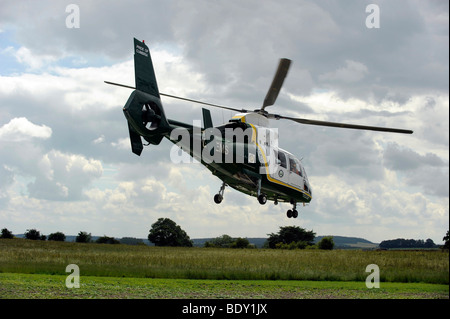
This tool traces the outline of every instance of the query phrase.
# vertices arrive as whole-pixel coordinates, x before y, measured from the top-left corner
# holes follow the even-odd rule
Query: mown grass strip
[[[84,276],[80,277],[80,288],[67,288],[65,284],[66,276],[57,275],[0,273],[0,298],[13,299],[21,298],[28,299],[98,299],[197,299],[316,299],[449,299],[449,285],[443,285],[408,283],[382,283],[380,289],[368,289],[363,282],[290,281],[245,280],[243,281],[168,279],[128,278]]]

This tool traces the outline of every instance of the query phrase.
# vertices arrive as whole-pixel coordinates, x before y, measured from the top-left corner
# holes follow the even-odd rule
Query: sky
[[[362,237],[375,242],[397,238],[430,239],[441,244],[449,224],[449,5],[447,1],[394,0],[260,1],[253,0],[89,1],[85,0],[51,1],[0,0],[0,226],[18,234],[34,228],[47,235],[59,231],[71,236],[83,231],[100,236],[146,238],[153,223],[160,217],[170,218],[183,228],[191,238],[216,237],[226,234],[235,237],[264,237],[284,226],[298,226],[322,235]],[[308,206],[300,206],[298,219],[287,219],[288,203],[259,205],[258,200],[227,187],[221,205],[214,204],[213,197],[220,189],[221,181],[198,163],[172,163],[169,156],[173,145],[165,139],[160,145],[146,147],[139,158],[131,152],[126,121],[122,111],[131,90],[103,84],[105,80],[134,86],[133,37],[144,41],[150,48],[160,92],[238,108],[256,109],[261,106],[280,58],[290,58],[293,62],[276,103],[266,110],[279,114],[320,120],[411,129],[415,134],[408,135],[302,125],[294,122],[271,120],[270,125],[279,130],[279,146],[301,158],[313,190],[313,199]],[[167,117],[189,123],[201,120],[201,105],[161,97]],[[229,110],[211,109],[214,125],[226,122],[235,114]]]

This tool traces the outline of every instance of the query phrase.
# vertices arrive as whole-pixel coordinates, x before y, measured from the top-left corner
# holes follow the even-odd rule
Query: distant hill
[[[373,249],[378,248],[378,244],[374,243],[362,238],[353,237],[337,236],[332,236],[335,244],[335,249]],[[247,238],[251,244],[254,244],[258,248],[262,248],[267,239],[268,238]],[[206,241],[210,241],[214,238],[200,238],[196,239],[192,239],[194,243],[194,247],[203,247]],[[322,238],[327,236],[317,236],[315,239],[315,243],[319,242]]]

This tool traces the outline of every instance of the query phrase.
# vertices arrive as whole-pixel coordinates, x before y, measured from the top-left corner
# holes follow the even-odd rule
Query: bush
[[[215,238],[210,241],[205,242],[204,247],[209,248],[228,248],[233,244],[234,240],[232,237],[226,234],[223,235]]]
[[[327,236],[329,237],[324,237],[320,240],[318,244],[317,244],[319,249],[326,250],[331,250],[334,248],[334,244],[333,237],[331,236]]]
[[[116,239],[112,237],[109,237],[105,235],[101,237],[99,237],[96,241],[96,243],[103,244],[120,244],[119,240]]]
[[[210,241],[206,241],[204,245],[205,248],[256,248],[256,246],[251,244],[250,243],[247,238],[233,238],[230,236],[225,234],[223,235],[215,238]]]
[[[288,244],[281,242],[277,243],[275,246],[276,249],[286,249],[290,250],[299,249],[305,249],[311,246],[308,242],[304,241],[300,241],[294,242],[294,241]]]
[[[61,232],[55,232],[57,233],[53,233],[48,236],[48,240],[51,241],[60,241],[64,242],[66,238],[66,236]]]
[[[248,240],[249,239],[243,238],[238,238],[232,243],[231,248],[247,248],[250,244]]]

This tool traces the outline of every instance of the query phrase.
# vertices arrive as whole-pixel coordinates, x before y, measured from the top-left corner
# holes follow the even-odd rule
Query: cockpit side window
[[[290,166],[290,171],[294,173],[298,174],[298,171],[297,166],[294,159],[293,158],[289,158]]]
[[[298,175],[302,176],[300,163],[299,162],[298,160],[293,158],[289,158],[290,166],[290,171]]]
[[[280,151],[278,153],[278,162],[281,167],[286,168],[287,168],[287,165],[286,158],[285,154]]]
[[[307,175],[305,170],[303,166],[302,165],[302,170],[303,176],[307,178]]]

